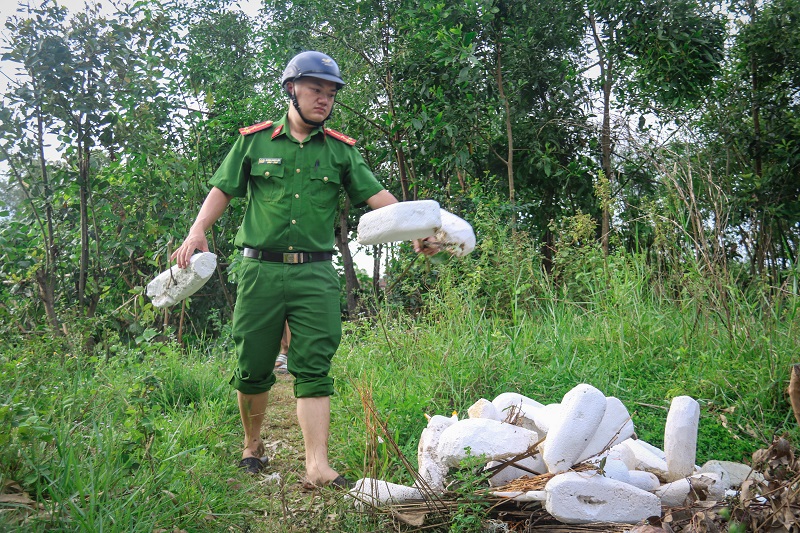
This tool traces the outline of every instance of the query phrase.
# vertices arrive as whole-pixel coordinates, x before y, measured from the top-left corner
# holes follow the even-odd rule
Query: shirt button
[[[324,182],[327,182],[328,181],[328,177],[326,175],[323,179]]]
[[[297,200],[300,196],[299,194],[295,194],[294,196]]]
[[[293,246],[289,246],[288,248],[290,251],[293,250]]]
[[[302,148],[305,146],[303,145],[305,144],[301,143],[299,144],[299,148],[303,149]]]
[[[292,224],[296,224],[296,220],[292,220],[291,222]]]
[[[270,172],[268,170],[266,173],[265,171],[265,176],[268,176],[266,177],[270,176]]]
[[[297,170],[296,168],[296,173],[300,173],[301,171],[302,170],[298,168]]]

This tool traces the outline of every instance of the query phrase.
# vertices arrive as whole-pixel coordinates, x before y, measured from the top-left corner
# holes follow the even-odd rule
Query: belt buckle
[[[298,264],[302,262],[300,253],[283,253],[283,263],[294,264]]]

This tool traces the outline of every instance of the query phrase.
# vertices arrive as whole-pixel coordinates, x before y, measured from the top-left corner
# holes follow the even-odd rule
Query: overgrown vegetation
[[[275,478],[243,478],[235,469],[241,435],[233,392],[226,384],[231,364],[230,320],[239,255],[231,244],[242,213],[235,201],[208,237],[221,267],[202,291],[173,309],[157,310],[144,297],[143,286],[162,269],[195,216],[212,174],[241,126],[280,116],[286,105],[276,81],[285,62],[300,49],[322,49],[338,60],[347,81],[330,125],[354,137],[376,175],[400,199],[433,198],[474,225],[479,247],[465,259],[415,257],[407,244],[373,249],[385,278],[357,271],[345,252],[339,254],[346,336],[335,360],[336,387],[331,444],[335,467],[351,477],[371,476],[409,484],[425,414],[462,413],[476,400],[512,390],[549,404],[580,382],[591,384],[629,407],[639,436],[660,446],[669,400],[685,393],[702,404],[697,462],[715,459],[746,461],[779,434],[796,444],[800,435],[784,392],[799,343],[800,155],[797,0],[711,4],[691,0],[574,2],[482,0],[464,2],[360,1],[354,6],[314,0],[264,2],[263,19],[253,21],[228,2],[141,1],[112,12],[94,8],[72,15],[50,0],[32,3],[6,22],[2,57],[26,74],[11,80],[0,108],[0,428],[0,530],[61,531],[369,531],[400,528],[387,514],[358,513],[335,492],[301,494],[296,483],[302,467],[290,385],[280,381],[266,432]],[[483,483],[468,467],[453,473],[461,499],[440,529],[480,530],[484,509],[468,487]],[[350,241],[362,210],[344,203],[338,242]]]
[[[346,323],[345,341],[334,363],[338,394],[334,397],[331,451],[338,468],[353,478],[370,474],[406,485],[414,480],[397,453],[375,438],[375,424],[368,424],[359,390],[368,389],[377,413],[405,458],[414,466],[418,438],[426,423],[424,414],[461,413],[481,397],[490,399],[503,391],[517,391],[544,403],[556,402],[575,384],[588,383],[622,400],[631,411],[639,437],[661,446],[667,407],[674,396],[688,394],[702,404],[697,462],[715,459],[746,461],[777,434],[786,434],[795,443],[800,436],[784,391],[799,346],[797,301],[789,297],[768,301],[729,287],[730,324],[706,293],[677,292],[674,299],[656,295],[653,286],[641,280],[658,278],[642,256],[615,254],[604,260],[596,247],[575,248],[567,262],[581,299],[572,298],[538,267],[525,239],[496,227],[483,235],[481,252],[462,260],[449,258],[428,266],[432,290],[425,294],[424,312],[412,319],[397,307],[382,305],[379,316]],[[234,468],[241,436],[233,392],[226,384],[231,347],[212,338],[182,348],[175,343],[144,340],[137,345],[109,338],[108,354],[84,352],[78,336],[40,337],[9,335],[2,352],[1,421],[8,430],[2,434],[0,478],[8,494],[14,486],[30,497],[15,507],[4,506],[0,519],[7,529],[23,523],[29,531],[170,530],[214,531],[253,524],[257,531],[294,531],[293,520],[326,519],[316,513],[335,513],[328,531],[374,531],[385,518],[358,515],[337,495],[327,493],[324,500],[302,500],[296,491],[298,442],[285,441],[274,450],[273,468],[283,474],[283,485],[262,485],[243,478]],[[466,531],[475,514],[464,505],[454,531]],[[684,286],[709,283],[687,268]],[[267,442],[282,439],[279,429],[266,430]],[[493,283],[506,289],[492,294],[484,289]],[[421,274],[414,283],[428,284]]]

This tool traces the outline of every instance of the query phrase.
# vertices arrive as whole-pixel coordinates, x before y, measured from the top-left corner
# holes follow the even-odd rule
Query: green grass
[[[416,445],[427,414],[464,415],[472,402],[514,390],[543,403],[557,402],[575,385],[586,382],[621,400],[630,409],[638,436],[661,447],[667,410],[673,397],[688,394],[702,404],[697,463],[713,459],[745,461],[776,434],[787,433],[793,443],[800,437],[784,391],[800,344],[797,301],[789,299],[773,305],[731,290],[727,309],[708,307],[699,277],[669,299],[651,292],[646,268],[636,258],[614,257],[609,267],[583,277],[578,294],[564,290],[518,261],[491,275],[510,280],[502,293],[484,291],[488,267],[481,262],[439,265],[436,289],[425,295],[425,310],[413,318],[384,306],[378,318],[347,323],[343,342],[334,364],[337,392],[333,400],[331,455],[335,466],[356,479],[368,471],[393,482],[411,483],[411,477],[386,441],[372,445],[360,394],[368,391],[391,437],[411,463],[416,465]],[[339,497],[300,497],[289,486],[299,475],[294,465],[277,488],[240,477],[231,458],[238,454],[241,436],[234,394],[228,385],[230,354],[214,341],[185,349],[167,343],[126,346],[116,341],[111,358],[82,353],[66,340],[43,337],[6,342],[0,359],[0,484],[15,483],[41,506],[0,506],[0,530],[51,531],[243,531],[374,531],[389,527],[381,516],[359,515]],[[295,448],[278,452],[281,460],[298,461]]]
[[[464,417],[469,406],[482,397],[490,400],[503,391],[518,391],[542,403],[559,402],[565,393],[579,383],[587,383],[623,401],[631,412],[638,436],[661,447],[667,411],[674,396],[690,395],[702,405],[697,462],[715,459],[746,461],[757,448],[770,443],[773,435],[787,432],[795,443],[800,435],[784,392],[799,344],[797,319],[757,313],[743,294],[732,293],[734,324],[727,323],[702,300],[671,301],[654,297],[643,284],[642,266],[635,260],[627,259],[609,270],[611,279],[582,302],[542,298],[521,301],[526,292],[501,311],[492,302],[480,308],[469,294],[448,286],[432,295],[426,315],[407,325],[400,319],[383,328],[379,323],[352,325],[337,359],[337,375],[369,386],[375,403],[415,463],[414,443],[426,422],[422,413],[449,415],[454,409]],[[348,424],[362,416],[360,402],[348,386],[339,399],[337,418]],[[398,481],[410,482],[410,477],[398,468]]]
[[[234,420],[238,417],[229,387],[220,386],[221,367],[215,359],[202,359],[197,351],[185,356],[174,347],[160,345],[133,350],[107,362],[94,358],[89,362],[67,353],[63,363],[59,357],[44,358],[19,353],[3,354],[2,423],[10,432],[3,437],[1,480],[17,482],[43,508],[23,525],[26,531],[149,531],[181,524],[196,524],[192,529],[212,531],[247,507],[240,497],[230,491],[225,478],[236,474],[229,460],[240,437],[236,434]],[[3,514],[6,527],[19,522],[24,512]],[[207,517],[215,515],[215,526]]]

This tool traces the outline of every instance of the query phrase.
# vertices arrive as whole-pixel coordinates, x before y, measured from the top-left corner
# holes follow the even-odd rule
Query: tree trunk
[[[609,79],[603,79],[603,121],[601,133],[602,168],[604,173],[610,184],[613,183],[613,176],[611,162],[610,109],[610,104],[611,84]],[[605,199],[602,203],[601,244],[603,251],[606,257],[609,253],[610,211],[610,202]]]
[[[344,205],[340,213],[340,225],[339,230],[336,234],[336,241],[337,247],[343,258],[343,266],[345,275],[347,307],[348,317],[355,317],[358,303],[357,298],[357,292],[359,288],[358,280],[355,271],[353,259],[349,247],[348,235],[349,233],[348,227],[349,199],[345,199]]]
[[[390,143],[395,151],[401,189],[402,201],[406,201],[410,198],[408,165],[402,145],[402,139],[399,131],[388,134]],[[386,75],[386,85],[388,100],[388,110],[392,117],[393,121],[395,116],[392,86],[392,76],[390,70]]]
[[[408,201],[411,195],[409,188],[408,166],[404,152],[403,150],[399,133],[394,135],[393,141],[392,143],[395,148],[402,194],[402,201]]]
[[[377,299],[381,293],[380,287],[381,273],[381,263],[384,247],[381,243],[373,247],[373,273],[372,277],[373,291]]]
[[[516,230],[516,222],[517,220],[515,202],[515,192],[513,158],[513,152],[514,148],[512,126],[511,111],[509,103],[505,94],[501,63],[502,59],[502,51],[499,33],[496,45],[496,56],[495,77],[498,88],[498,93],[504,108],[505,116],[505,122],[508,148],[505,162],[507,170],[509,194],[509,202],[511,209],[511,226],[512,232]]]
[[[590,14],[590,21],[593,33],[602,83],[603,99],[603,119],[601,133],[601,168],[613,189],[614,177],[611,159],[611,137],[610,114],[610,102],[613,84],[613,63],[610,57],[606,54],[599,34],[594,16]],[[610,199],[602,199],[601,244],[604,254],[609,255],[610,210]],[[613,28],[608,32],[613,35]]]
[[[15,179],[30,205],[31,211],[40,230],[44,251],[44,265],[39,267],[35,273],[36,282],[40,299],[44,305],[48,321],[54,334],[58,336],[63,334],[61,324],[55,310],[56,262],[58,252],[55,243],[54,219],[52,204],[52,194],[44,150],[44,139],[45,129],[42,105],[43,96],[39,81],[39,76],[41,72],[35,69],[28,69],[33,97],[33,115],[36,120],[36,157],[38,158],[44,204],[44,221],[40,214],[31,192],[31,187],[15,164],[14,158],[8,152],[2,144],[0,149]],[[26,173],[26,178],[36,178],[30,173]]]
[[[395,151],[400,182],[402,199],[401,201],[405,201],[409,200],[410,196],[408,163],[402,145],[402,139],[399,130],[393,132],[390,130],[387,134],[388,141]],[[388,68],[384,80],[387,98],[387,109],[392,119],[392,125],[396,116],[393,88],[393,76],[391,68]],[[387,8],[387,22],[383,25],[382,46],[382,52],[385,57],[389,57],[393,48],[392,41],[393,36],[389,30],[392,26],[388,21],[391,17]]]
[[[80,245],[78,281],[78,302],[82,313],[85,312],[86,302],[86,290],[88,274],[89,260],[88,210],[88,167],[84,152],[84,147],[82,135],[78,140],[79,201],[80,233]]]
[[[40,298],[44,305],[48,320],[55,335],[62,335],[61,325],[55,309],[56,257],[57,252],[55,244],[52,201],[49,179],[44,152],[44,124],[41,107],[36,105],[37,123],[37,143],[38,153],[45,205],[45,222],[46,226],[42,228],[45,232],[43,239],[46,247],[45,256],[45,267],[36,271],[36,277]],[[31,198],[31,205],[35,209]]]
[[[753,123],[753,171],[759,182],[763,172],[763,167],[761,141],[760,108],[759,88],[757,79],[758,67],[755,54],[751,52],[750,60],[751,92],[751,115]],[[766,260],[766,250],[771,236],[765,232],[771,231],[770,225],[765,222],[766,215],[762,215],[761,231],[755,235],[758,259],[754,257],[754,263],[757,275],[764,272]],[[754,2],[749,2],[749,17],[754,21],[757,15],[757,8]],[[756,197],[756,209],[761,210],[760,200]]]
[[[227,281],[227,277],[224,269],[218,260],[216,270],[218,279],[220,284],[221,290],[228,306],[229,316],[232,316],[235,303],[234,299],[226,285]],[[216,242],[216,234],[214,229],[212,226],[211,233],[211,237],[213,249],[216,253],[218,249]],[[171,252],[167,254],[171,257]]]

